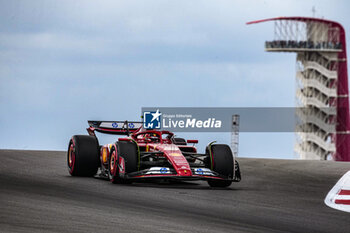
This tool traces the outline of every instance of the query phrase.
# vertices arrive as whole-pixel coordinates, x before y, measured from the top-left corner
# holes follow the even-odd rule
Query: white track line
[[[348,212],[350,212],[350,171],[346,172],[343,176],[330,191],[326,197],[324,201],[327,206],[343,211]]]

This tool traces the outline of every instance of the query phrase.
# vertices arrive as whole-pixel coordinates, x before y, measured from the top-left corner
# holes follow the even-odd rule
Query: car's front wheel
[[[209,163],[208,164],[210,168],[211,169],[216,172],[223,176],[227,179],[231,179],[229,180],[208,180],[208,184],[212,187],[227,187],[231,185],[232,184],[233,172],[234,160],[232,152],[229,146],[224,144],[214,144],[209,147],[206,151]]]
[[[139,165],[140,160],[139,159],[138,148],[135,142],[131,141],[118,141],[112,148],[110,153],[109,169],[110,179],[113,183],[117,183],[130,184],[132,181],[126,178],[127,174],[138,171]]]

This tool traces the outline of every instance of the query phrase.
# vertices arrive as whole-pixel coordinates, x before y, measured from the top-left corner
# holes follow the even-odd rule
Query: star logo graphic
[[[161,113],[158,108],[156,111],[145,111],[143,114],[144,122],[143,127],[146,129],[160,129],[161,127],[161,119],[162,113]]]
[[[160,114],[159,109],[156,109],[158,110],[154,113],[152,113],[152,118],[151,122],[153,122],[155,120],[159,121],[159,116],[161,116],[161,112]]]

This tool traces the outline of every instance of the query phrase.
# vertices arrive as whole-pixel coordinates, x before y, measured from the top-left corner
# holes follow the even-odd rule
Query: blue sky
[[[347,34],[350,30],[349,1],[304,1],[300,0],[270,1],[66,1],[0,1],[0,129],[0,148],[65,150],[70,136],[74,134],[84,134],[88,119],[123,120],[139,120],[141,107],[151,106],[174,107],[293,107],[295,99],[295,54],[264,53],[264,41],[273,39],[273,23],[246,26],[247,21],[279,16],[312,16],[312,6],[316,8],[316,17],[323,17],[343,23]],[[279,134],[242,133],[240,139],[240,155],[250,157],[293,158],[294,135],[290,133]],[[200,151],[212,138],[229,144],[229,134],[212,134],[185,135],[200,139]]]

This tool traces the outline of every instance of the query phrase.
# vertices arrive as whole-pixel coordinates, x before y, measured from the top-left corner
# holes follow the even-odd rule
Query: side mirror
[[[195,144],[198,143],[198,140],[187,140],[188,145],[189,144],[193,144],[191,143]]]

